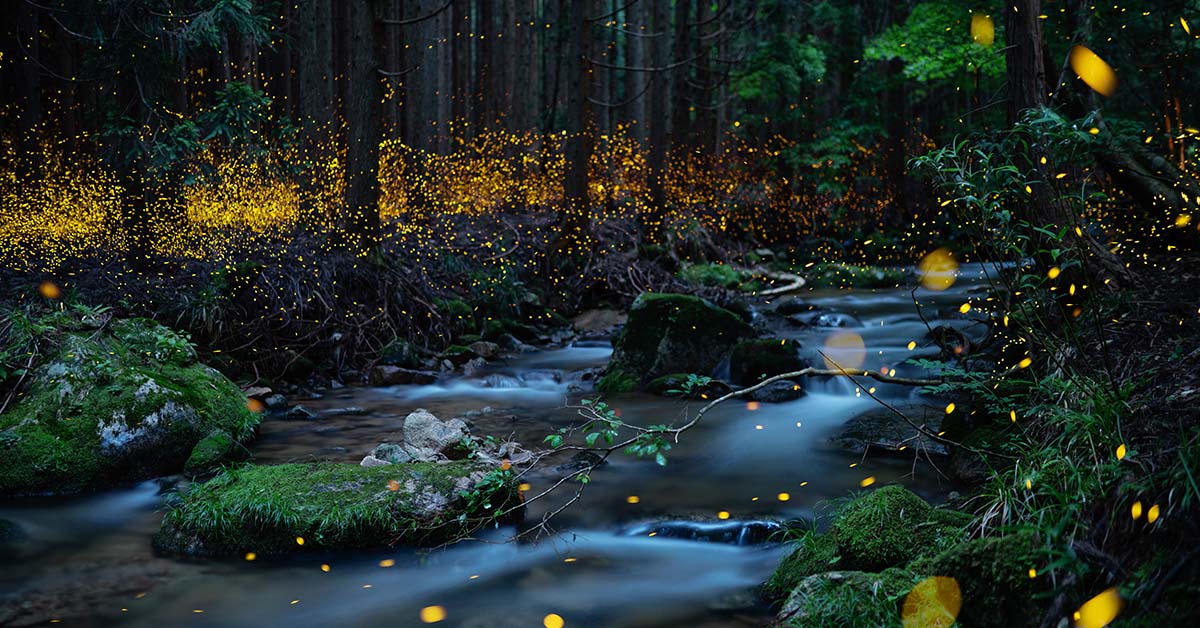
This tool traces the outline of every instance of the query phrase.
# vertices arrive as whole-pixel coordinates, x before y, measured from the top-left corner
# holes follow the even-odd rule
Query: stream
[[[878,486],[898,482],[936,503],[955,487],[928,465],[905,456],[861,457],[829,442],[847,420],[880,407],[846,378],[803,381],[806,397],[780,404],[731,401],[713,410],[669,452],[667,467],[617,454],[595,471],[582,499],[552,519],[556,535],[536,542],[506,542],[516,529],[496,529],[483,539],[427,553],[398,548],[267,561],[181,561],[153,556],[149,543],[174,480],[163,479],[83,497],[0,501],[0,518],[18,523],[24,537],[0,549],[0,624],[35,625],[54,619],[76,626],[242,626],[258,628],[318,625],[421,626],[421,608],[444,608],[442,625],[469,628],[538,627],[550,612],[561,616],[568,627],[633,628],[729,628],[766,625],[772,614],[755,596],[787,548],[767,538],[777,522],[813,516],[822,501],[846,496],[871,477]],[[379,442],[398,440],[405,415],[421,407],[444,419],[466,415],[474,424],[473,433],[515,440],[535,448],[546,434],[579,419],[567,405],[593,394],[580,375],[607,362],[612,346],[599,339],[513,356],[471,377],[452,375],[433,385],[335,388],[317,399],[292,399],[318,414],[314,420],[266,419],[251,449],[258,464],[313,460],[357,462]],[[806,349],[819,348],[830,333],[853,331],[865,341],[865,369],[895,368],[898,376],[922,374],[904,360],[937,355],[936,346],[907,347],[927,334],[909,289],[805,291],[801,298],[839,316],[842,327],[801,327],[761,314],[774,306],[760,299],[753,305],[775,335],[799,340]],[[958,313],[958,306],[981,290],[986,281],[980,266],[964,266],[956,285],[943,292],[915,291],[929,325],[951,325],[975,340],[985,327]],[[642,394],[608,396],[625,421],[642,425],[679,421],[700,405]],[[875,395],[893,404],[942,412],[941,405],[904,386],[876,385]],[[570,489],[530,504],[526,521],[535,522],[574,492]],[[548,487],[559,475],[531,473],[531,496]],[[362,410],[351,415],[334,412],[352,406]]]

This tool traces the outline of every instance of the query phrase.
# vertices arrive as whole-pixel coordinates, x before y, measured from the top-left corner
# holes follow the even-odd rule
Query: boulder
[[[381,349],[377,364],[395,366],[406,368],[418,368],[421,364],[421,356],[414,346],[406,340],[397,338],[390,342]]]
[[[214,433],[224,433],[237,443],[253,437],[260,417],[247,408],[248,401],[239,388],[215,370],[198,362],[194,348],[185,337],[148,319],[116,319],[103,326],[67,319],[68,313],[57,315],[57,331],[46,339],[42,359],[29,373],[24,394],[0,419],[0,496],[81,493],[120,483],[180,471],[198,444]],[[207,456],[197,451],[198,460]]]
[[[820,306],[814,305],[798,297],[793,297],[781,301],[774,307],[774,312],[781,315],[786,316],[809,313],[820,309]]]
[[[782,403],[798,399],[805,394],[803,388],[796,382],[789,380],[778,380],[750,393],[749,397],[751,400],[766,403]]]
[[[597,390],[604,392],[620,392],[632,390],[660,376],[676,373],[710,374],[719,362],[725,358],[738,341],[755,335],[754,329],[737,315],[697,297],[678,294],[643,293],[632,304],[626,325],[614,339],[614,353],[605,375],[597,384]]]
[[[920,451],[935,455],[944,456],[950,454],[946,445],[916,430],[888,408],[878,408],[853,418],[845,423],[832,442],[854,453],[874,452],[879,453],[894,453]],[[922,424],[936,435],[941,421],[941,412],[923,413],[924,408],[919,406],[899,408],[916,423]]]
[[[424,409],[418,409],[407,416],[403,422],[404,449],[414,460],[433,460],[443,456],[452,459],[463,458],[471,451],[462,444],[469,438],[467,425],[461,419],[451,419],[443,421]]]
[[[730,379],[732,383],[745,386],[752,385],[772,376],[803,369],[805,365],[798,353],[801,344],[793,340],[769,339],[756,339],[739,342],[734,346],[730,359]]]
[[[370,369],[368,380],[371,385],[376,386],[409,385],[427,385],[436,382],[439,374],[429,371],[418,370],[386,365],[381,365]]]
[[[916,560],[908,566],[910,570],[923,576],[947,576],[956,579],[962,593],[962,608],[959,618],[962,625],[989,628],[1037,626],[1043,614],[1039,611],[1031,612],[1031,600],[1039,599],[1050,587],[1048,577],[1029,578],[1029,570],[1049,564],[1054,559],[1033,532],[1023,531],[1004,536],[970,540],[959,543],[937,554]]]
[[[492,360],[500,358],[502,351],[501,347],[497,343],[485,341],[478,341],[470,343],[467,348],[477,356],[486,360]]]
[[[184,466],[185,473],[192,475],[200,474],[213,468],[225,461],[243,458],[246,451],[229,433],[223,430],[218,430],[213,432],[199,442],[193,449]]]
[[[855,571],[831,571],[810,576],[801,581],[785,602],[779,614],[780,625],[800,627],[825,626],[852,626],[901,627],[900,606],[904,597],[918,580],[910,573],[894,567],[877,574]],[[854,623],[847,623],[852,618]]]
[[[972,519],[967,513],[932,506],[904,487],[886,486],[851,500],[839,509],[829,530],[823,534],[810,533],[803,536],[793,552],[784,559],[764,588],[764,593],[775,598],[785,596],[807,577],[832,570],[876,571],[903,566],[923,557],[935,555],[965,539],[965,529]]]
[[[153,542],[155,550],[161,554],[201,557],[232,557],[254,552],[260,556],[280,555],[298,552],[385,546],[396,544],[430,545],[461,537],[497,519],[498,514],[521,503],[514,474],[470,461],[371,466],[343,463],[303,463],[268,466],[250,465],[229,469],[207,483],[192,486],[170,507]]]

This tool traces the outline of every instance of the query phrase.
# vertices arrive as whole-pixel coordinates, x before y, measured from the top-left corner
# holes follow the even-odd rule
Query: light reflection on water
[[[538,626],[547,612],[562,614],[568,626],[697,626],[729,628],[765,624],[766,615],[749,593],[769,576],[783,550],[775,546],[737,546],[667,538],[618,536],[615,531],[664,516],[713,518],[721,510],[737,519],[809,517],[819,502],[858,490],[861,479],[874,475],[879,485],[899,481],[935,499],[950,488],[929,469],[900,458],[861,459],[827,444],[842,423],[877,406],[849,380],[804,381],[810,394],[794,402],[750,407],[735,400],[713,410],[672,449],[667,468],[617,455],[595,472],[584,499],[554,520],[561,537],[534,545],[498,542],[470,543],[427,555],[401,549],[272,563],[170,561],[151,556],[148,537],[157,529],[161,496],[155,482],[79,499],[0,503],[0,517],[17,521],[31,538],[16,555],[0,555],[0,609],[10,600],[40,600],[41,605],[93,616],[76,624],[181,625],[277,626],[308,625],[418,625],[418,610],[433,604],[447,608],[446,626]],[[470,378],[455,378],[433,385],[342,389],[303,404],[318,412],[349,406],[361,407],[366,414],[303,421],[267,420],[253,449],[259,463],[317,459],[356,462],[379,442],[398,439],[405,414],[421,406],[446,419],[489,406],[496,411],[471,417],[477,431],[537,445],[545,434],[578,419],[566,405],[580,400],[580,373],[605,364],[611,349],[591,344],[516,356]],[[906,289],[867,292],[823,291],[805,296],[809,302],[857,317],[867,350],[865,368],[895,367],[900,375],[916,373],[901,361],[937,352],[930,348],[906,349],[926,331]],[[677,421],[700,406],[638,393],[608,399],[626,421],[644,425]],[[983,330],[967,320],[933,321],[938,308],[956,307],[980,280],[975,277],[940,293],[917,290],[930,322],[951,324],[973,336]],[[771,331],[817,348],[830,329],[799,328],[775,320]],[[892,402],[915,402],[914,390],[878,384],[876,394]],[[559,502],[548,500],[530,506],[529,519],[536,520]],[[536,492],[554,479],[550,473],[534,472],[528,479]],[[124,580],[112,587],[89,581],[106,578]],[[391,569],[377,566],[384,557],[397,561]],[[321,561],[332,564],[329,574],[317,569]],[[39,597],[47,591],[61,591],[58,597]]]

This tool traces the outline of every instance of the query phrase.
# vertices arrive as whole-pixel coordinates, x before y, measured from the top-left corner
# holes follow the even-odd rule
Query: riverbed
[[[555,533],[536,541],[510,541],[517,528],[494,529],[482,538],[429,552],[400,548],[301,557],[279,561],[181,561],[153,556],[149,544],[177,478],[157,480],[83,497],[0,502],[0,517],[17,523],[22,536],[0,554],[0,624],[35,625],[55,619],[75,626],[414,626],[425,617],[445,616],[439,625],[477,628],[538,627],[549,613],[562,617],[566,626],[728,628],[765,625],[771,613],[754,595],[786,550],[786,544],[736,532],[740,524],[813,518],[825,502],[873,486],[899,482],[936,503],[955,487],[928,465],[907,455],[861,457],[829,442],[846,421],[880,406],[851,380],[824,378],[802,382],[807,394],[798,400],[776,404],[731,401],[713,410],[670,451],[667,466],[619,455],[595,471],[582,499],[550,521]],[[453,375],[427,386],[348,387],[327,391],[319,398],[293,400],[316,413],[314,420],[267,419],[251,449],[258,464],[313,460],[358,461],[379,442],[398,440],[405,415],[424,407],[443,419],[466,415],[475,431],[536,446],[546,434],[579,420],[571,405],[594,395],[583,375],[607,363],[612,347],[601,338],[511,356],[470,377]],[[803,291],[798,296],[825,311],[844,315],[843,326],[800,327],[766,314],[775,304],[762,298],[752,304],[775,336],[796,339],[810,352],[834,334],[851,332],[863,338],[863,369],[896,369],[898,375],[921,373],[904,360],[935,355],[938,348],[921,344],[929,326],[948,324],[975,338],[984,328],[957,308],[986,283],[980,267],[965,267],[956,285],[942,293],[907,289]],[[624,420],[641,425],[676,422],[695,412],[699,404],[641,394],[607,396]],[[943,405],[909,388],[864,382],[881,400],[938,413]],[[554,498],[531,502],[526,520],[537,521],[574,491],[571,487]],[[532,495],[547,487],[557,475],[534,472],[527,477]]]

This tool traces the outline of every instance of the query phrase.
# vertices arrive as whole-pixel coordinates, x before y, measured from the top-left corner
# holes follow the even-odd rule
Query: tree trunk
[[[650,195],[649,204],[641,210],[639,218],[642,240],[647,243],[656,244],[663,242],[666,209],[665,191],[668,114],[668,75],[665,70],[650,72],[648,132],[648,180]],[[653,8],[651,52],[648,61],[649,66],[656,67],[667,66],[670,22],[665,2],[655,2]]]
[[[564,145],[566,160],[563,205],[560,209],[558,239],[553,247],[555,256],[570,261],[571,265],[585,255],[590,212],[588,192],[588,164],[593,150],[590,101],[592,77],[588,60],[591,53],[591,25],[586,19],[590,3],[572,3],[570,9],[570,29],[568,55],[564,63],[569,69],[567,99],[567,135]]]
[[[384,0],[345,0],[344,13],[347,20],[342,26],[342,32],[347,35],[340,96],[345,124],[346,154],[346,194],[343,214],[339,223],[355,253],[362,255],[375,250],[379,242],[378,181],[379,146],[382,135],[382,102],[384,94],[384,83],[379,73],[381,53],[385,46],[383,19],[388,3]]]

